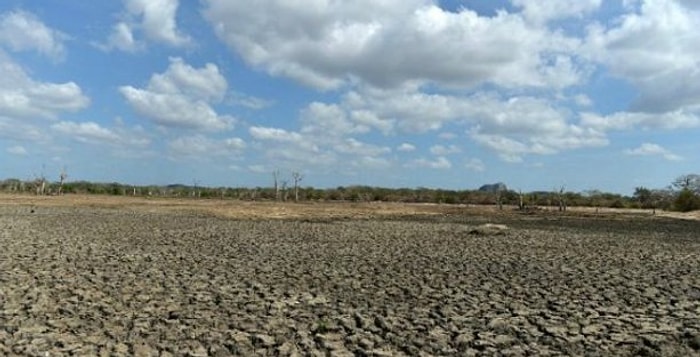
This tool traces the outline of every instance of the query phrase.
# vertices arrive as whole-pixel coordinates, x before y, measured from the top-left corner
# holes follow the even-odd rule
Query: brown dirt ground
[[[480,356],[575,355],[598,356],[700,356],[700,221],[652,216],[648,211],[571,209],[567,214],[544,210],[526,213],[489,207],[379,203],[285,203],[86,196],[41,197],[0,195],[0,356],[403,356]]]
[[[496,206],[425,204],[374,202],[355,203],[351,202],[275,202],[208,199],[150,198],[123,196],[91,195],[39,196],[0,194],[0,205],[11,205],[57,207],[63,206],[76,207],[90,207],[131,209],[152,212],[188,211],[212,213],[224,217],[244,219],[347,218],[366,218],[391,216],[464,214],[481,215],[485,216],[522,215],[515,207],[506,207],[500,212]],[[569,207],[567,216],[623,218],[647,217],[652,215],[651,210],[580,207]],[[692,220],[700,220],[700,211],[685,213],[657,210],[656,217],[661,217]],[[539,207],[530,213],[534,215],[562,215],[553,207]]]

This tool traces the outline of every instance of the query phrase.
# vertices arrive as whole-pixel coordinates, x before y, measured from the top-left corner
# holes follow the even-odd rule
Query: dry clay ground
[[[561,215],[552,211],[526,215],[473,208],[417,205],[256,204],[235,202],[115,199],[70,196],[46,198],[0,196],[0,355],[136,355],[140,356],[315,355],[607,355],[700,355],[700,222],[621,213]],[[509,230],[492,232],[475,229],[486,222],[507,224]]]

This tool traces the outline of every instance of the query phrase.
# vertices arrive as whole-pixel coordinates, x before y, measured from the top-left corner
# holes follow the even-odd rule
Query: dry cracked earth
[[[0,206],[0,355],[43,356],[78,355],[115,356],[203,356],[258,355],[282,356],[561,355],[616,355],[679,356],[700,355],[700,222],[650,218],[626,219],[547,216],[509,216],[487,217],[455,214],[436,216],[403,216],[362,219],[234,219],[193,212],[147,212],[135,210],[80,207],[39,207],[31,214],[28,206]],[[483,232],[474,228],[488,221],[509,225],[507,231]]]

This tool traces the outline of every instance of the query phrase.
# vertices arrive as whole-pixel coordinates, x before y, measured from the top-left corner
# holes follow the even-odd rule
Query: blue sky
[[[273,169],[288,177],[294,170],[305,174],[303,184],[324,187],[358,184],[394,187],[434,187],[468,189],[499,180],[518,190],[549,190],[563,185],[574,192],[592,189],[631,194],[636,186],[664,187],[681,174],[700,172],[700,31],[700,4],[691,0],[571,0],[549,1],[523,0],[358,0],[354,1],[222,0],[5,1],[0,6],[0,176],[29,179],[42,174],[55,180],[64,166],[71,180],[115,181],[137,184],[197,183],[212,186],[270,186]]]

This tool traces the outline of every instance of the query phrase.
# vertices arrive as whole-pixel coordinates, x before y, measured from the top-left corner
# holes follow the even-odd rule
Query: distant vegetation
[[[514,205],[524,209],[547,206],[556,207],[560,210],[565,210],[567,206],[659,209],[689,211],[700,209],[700,175],[686,175],[679,177],[666,189],[650,189],[639,186],[632,196],[601,192],[596,190],[581,192],[568,192],[562,187],[550,191],[520,192],[509,189],[502,183],[485,185],[476,190],[452,190],[425,188],[389,188],[365,186],[351,186],[322,189],[307,187],[291,187],[276,184],[272,187],[239,188],[225,187],[206,187],[195,185],[136,186],[117,183],[101,183],[82,181],[66,181],[66,176],[63,171],[58,182],[50,182],[43,178],[30,181],[11,179],[0,181],[0,192],[45,195],[72,194],[90,194],[151,197],[169,197],[211,199],[229,199],[253,201],[339,201],[362,202],[376,201],[393,202],[459,204],[504,205]]]

